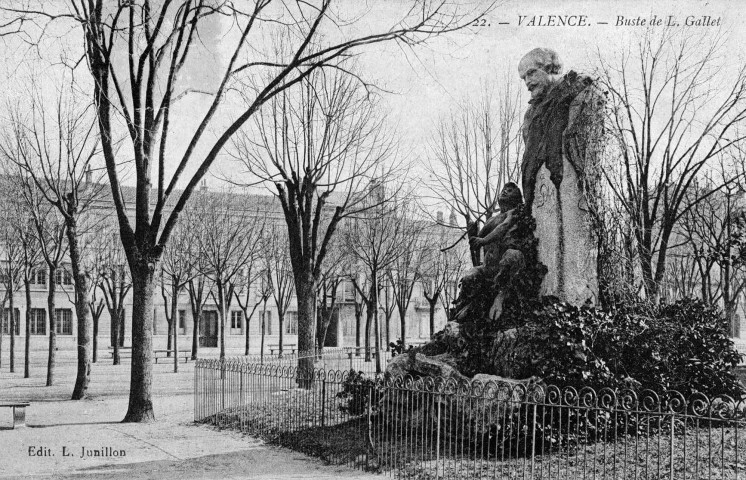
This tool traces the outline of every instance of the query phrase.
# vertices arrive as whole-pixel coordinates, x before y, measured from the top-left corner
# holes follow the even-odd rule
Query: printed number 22
[[[488,26],[487,21],[487,19],[483,17],[482,17],[473,21],[472,26],[479,27],[483,27]]]

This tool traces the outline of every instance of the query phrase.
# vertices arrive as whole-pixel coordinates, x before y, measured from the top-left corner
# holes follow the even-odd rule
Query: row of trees
[[[200,193],[185,211],[184,221],[177,229],[162,261],[159,282],[168,328],[168,350],[178,350],[178,315],[179,297],[187,293],[193,316],[192,358],[196,359],[203,306],[209,299],[217,306],[221,358],[225,356],[225,332],[231,305],[236,303],[242,311],[246,338],[244,354],[249,354],[250,322],[259,308],[266,312],[267,300],[273,300],[278,313],[280,344],[282,349],[285,315],[292,303],[294,290],[286,232],[277,221],[268,220],[247,201],[253,197],[231,190]],[[391,185],[371,184],[365,197],[372,206],[356,217],[345,219],[330,248],[328,266],[322,273],[317,292],[317,351],[323,349],[328,328],[336,311],[342,282],[353,282],[360,310],[365,307],[365,344],[368,361],[373,350],[369,342],[374,339],[376,351],[381,349],[382,330],[378,320],[379,307],[383,306],[385,317],[385,349],[391,339],[390,324],[395,308],[399,314],[401,343],[405,342],[407,312],[416,283],[420,283],[430,305],[430,333],[434,332],[435,312],[440,301],[446,311],[455,293],[455,284],[464,265],[462,250],[440,251],[455,239],[448,230],[418,218],[414,209],[416,197]],[[9,205],[16,202],[4,224],[9,256],[6,262],[6,300],[15,301],[13,285],[25,284],[27,321],[25,366],[28,377],[31,303],[30,286],[37,272],[49,270],[48,311],[53,313],[58,281],[56,272],[70,261],[67,241],[59,236],[65,231],[62,219],[44,202],[31,203],[36,187],[28,173],[34,166],[33,162],[10,162],[11,169],[5,176]],[[132,284],[125,257],[99,184],[94,183],[90,173],[79,192],[87,189],[91,193],[86,205],[97,203],[100,208],[84,210],[87,228],[78,232],[77,242],[80,246],[81,270],[90,278],[87,307],[92,323],[92,363],[97,362],[99,321],[105,308],[108,312],[114,365],[120,364],[120,348],[124,341],[125,306]],[[56,337],[55,318],[51,318],[48,381],[52,385]],[[15,358],[14,331],[11,321],[11,372]],[[54,219],[56,228],[49,231],[40,229]],[[358,326],[356,335],[358,347],[363,332]],[[44,265],[41,256],[51,259],[53,266]],[[16,174],[12,168],[22,168],[26,175]],[[264,352],[264,324],[260,353]],[[174,356],[174,369],[178,372],[178,362]],[[15,195],[19,184],[23,195]],[[45,216],[39,213],[46,204]],[[23,226],[37,227],[32,232]]]

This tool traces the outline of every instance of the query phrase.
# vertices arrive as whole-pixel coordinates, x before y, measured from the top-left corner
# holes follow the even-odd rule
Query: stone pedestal
[[[585,198],[578,184],[577,174],[567,160],[563,158],[563,178],[559,192],[550,179],[550,171],[543,165],[537,175],[533,214],[536,221],[536,229],[534,233],[538,240],[537,252],[539,261],[547,267],[547,273],[541,285],[540,295],[551,295],[579,307],[588,300],[597,304],[598,281],[597,276],[597,249],[591,231],[591,223]]]

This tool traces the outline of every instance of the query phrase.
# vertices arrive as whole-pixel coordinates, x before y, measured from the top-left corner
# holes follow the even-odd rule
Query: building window
[[[66,335],[72,335],[72,309],[55,309],[55,313],[56,323],[55,329],[57,334]]]
[[[345,280],[343,289],[344,301],[355,301],[355,288],[353,282],[350,280]]]
[[[46,335],[46,310],[39,308],[32,308],[30,311],[30,333],[33,335]]]
[[[298,316],[297,312],[287,312],[285,320],[285,334],[297,335],[298,331]]]
[[[185,334],[186,332],[186,310],[179,310],[178,313],[179,326],[180,334]]]
[[[231,329],[230,334],[239,334],[241,333],[243,313],[242,311],[231,311]]]
[[[271,311],[267,311],[263,313],[265,313],[265,317],[266,333],[268,335],[272,335],[272,313]]]
[[[47,271],[44,267],[35,269],[33,274],[32,283],[39,285],[46,285],[47,281]]]
[[[3,317],[3,323],[2,328],[3,334],[10,334],[10,319],[9,315],[10,309],[6,307]],[[14,327],[15,335],[20,335],[20,313],[18,308],[14,308],[14,318],[15,316]]]
[[[61,267],[56,270],[55,275],[55,283],[58,285],[72,285],[72,278],[71,273],[66,269]]]

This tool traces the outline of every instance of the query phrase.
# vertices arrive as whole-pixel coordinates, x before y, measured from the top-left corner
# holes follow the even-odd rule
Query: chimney
[[[455,210],[454,208],[451,208],[451,211],[449,217],[449,222],[450,226],[457,226],[458,222]]]
[[[201,185],[200,190],[203,191],[203,192],[208,190],[208,188],[206,184],[206,180],[203,179]]]
[[[92,181],[92,171],[90,165],[88,165],[85,174],[85,182],[87,183],[91,183]]]
[[[444,216],[443,211],[439,210],[438,210],[436,214],[436,220],[439,225],[442,225],[444,221]]]

